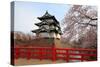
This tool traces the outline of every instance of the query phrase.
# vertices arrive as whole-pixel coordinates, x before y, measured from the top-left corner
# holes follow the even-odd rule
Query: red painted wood
[[[14,55],[14,56],[17,60],[19,57],[20,53],[19,48],[15,48],[14,52],[15,50]]]
[[[51,60],[55,61],[56,59],[56,49],[54,48],[52,48],[53,52],[52,53],[52,57],[53,59]]]
[[[56,61],[56,59],[62,59],[67,61],[65,62],[69,62],[69,60],[79,60],[81,61],[88,60],[86,61],[90,60],[84,57],[91,57],[89,56],[96,57],[97,57],[97,50],[93,49],[82,49],[78,48],[80,49],[76,48],[56,48],[52,47],[54,48],[46,47],[27,47],[29,48],[25,47],[15,47],[14,50],[15,52],[14,53],[15,59],[22,58],[32,59],[30,58],[35,59],[41,59],[39,60],[46,59],[50,59],[54,61]],[[76,56],[81,56],[81,58],[75,58],[75,55]],[[70,56],[73,56],[74,58],[70,58]],[[80,53],[75,53],[77,51]],[[58,55],[60,55],[64,56],[62,57]],[[59,51],[59,52],[56,51],[60,50]],[[51,56],[46,56],[49,55]]]
[[[31,57],[31,51],[28,47],[27,53],[26,56],[27,54],[27,59],[30,59]]]
[[[70,61],[69,60],[69,53],[67,49],[66,51],[66,62]]]

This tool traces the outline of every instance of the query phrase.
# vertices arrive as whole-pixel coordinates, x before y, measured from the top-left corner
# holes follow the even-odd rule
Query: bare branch
[[[97,25],[88,23],[82,23],[76,22],[76,23],[85,25],[89,25],[92,26],[97,27]]]

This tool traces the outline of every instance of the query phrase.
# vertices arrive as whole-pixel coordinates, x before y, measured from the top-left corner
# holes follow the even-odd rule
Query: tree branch
[[[96,18],[93,18],[85,14],[78,10],[76,10],[87,18],[91,20],[98,20],[97,16]]]
[[[81,23],[77,22],[75,23],[81,24],[88,25],[92,26],[97,27],[97,25],[88,23]]]

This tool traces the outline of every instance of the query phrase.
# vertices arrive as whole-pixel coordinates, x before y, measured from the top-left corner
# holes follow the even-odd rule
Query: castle
[[[46,13],[43,16],[40,17],[37,17],[41,22],[37,23],[34,24],[40,28],[35,30],[32,30],[33,33],[36,33],[36,37],[37,37],[37,39],[39,39],[38,43],[39,43],[39,41],[42,41],[43,40],[44,43],[43,44],[41,44],[41,47],[44,44],[44,45],[46,44],[46,46],[50,46],[50,47],[61,47],[60,39],[61,39],[61,34],[62,34],[59,22],[56,19],[55,16],[49,14],[47,10]],[[40,39],[41,39],[41,40]],[[48,41],[48,42],[47,41]],[[46,43],[47,42],[47,43]]]

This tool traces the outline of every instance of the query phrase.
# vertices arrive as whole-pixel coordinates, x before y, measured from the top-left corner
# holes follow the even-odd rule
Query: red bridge
[[[56,61],[58,59],[66,60],[66,62],[70,62],[68,61],[72,60],[87,61],[96,61],[97,59],[97,50],[93,49],[84,49],[80,48],[82,49],[74,48],[56,48],[42,47],[33,47],[29,48],[23,47],[25,48],[20,48],[16,47],[16,49],[15,47],[13,53],[14,51],[14,58],[16,59],[20,58],[33,59],[38,59],[42,60],[45,59],[49,59],[53,61]]]

